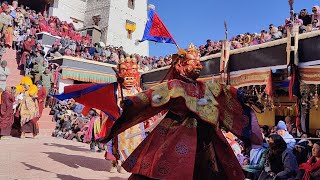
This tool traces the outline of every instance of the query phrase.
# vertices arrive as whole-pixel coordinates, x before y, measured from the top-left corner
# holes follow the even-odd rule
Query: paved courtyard
[[[105,179],[116,180],[127,179],[130,174],[110,173],[106,170],[111,168],[111,163],[104,160],[104,153],[93,153],[89,151],[89,145],[77,142],[45,136],[41,136],[37,139],[25,138],[27,139],[12,138],[8,140],[0,140],[0,180],[53,180],[57,179],[70,180],[100,180]]]

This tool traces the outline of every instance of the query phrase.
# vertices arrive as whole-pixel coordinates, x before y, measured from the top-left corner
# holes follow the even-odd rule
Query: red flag
[[[145,31],[142,39],[140,42],[147,40],[161,43],[166,43],[177,44],[173,37],[168,30],[160,18],[154,10],[150,9],[148,13],[148,20],[146,24]]]

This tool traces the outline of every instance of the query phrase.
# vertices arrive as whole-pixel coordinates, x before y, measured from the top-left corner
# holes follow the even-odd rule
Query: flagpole
[[[225,48],[229,47],[227,46],[228,40],[228,29],[226,20],[224,21],[225,33],[225,38],[224,45],[225,43],[224,47],[225,46],[223,54],[224,58],[228,57],[227,56],[226,54],[228,53],[226,51],[228,50]],[[227,78],[226,83],[228,85],[230,85],[230,76],[229,72],[228,63],[226,59],[224,59],[226,64],[225,63],[226,71],[227,72],[223,72],[227,74]]]

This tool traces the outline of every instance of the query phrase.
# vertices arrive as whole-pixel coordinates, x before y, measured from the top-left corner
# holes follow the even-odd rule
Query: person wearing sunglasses
[[[315,31],[316,28],[318,31],[319,27],[319,20],[318,19],[314,19],[312,22],[312,31]]]
[[[306,9],[302,9],[300,12],[300,13],[298,17],[299,19],[303,20],[303,25],[306,26],[309,24],[311,24],[312,20],[310,15],[309,15],[307,10]]]

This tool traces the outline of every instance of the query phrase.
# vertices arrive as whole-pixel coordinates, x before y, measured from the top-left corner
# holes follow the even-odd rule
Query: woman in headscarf
[[[312,156],[307,162],[302,164],[299,166],[300,172],[300,174],[299,179],[306,180],[316,180],[320,178],[320,142],[318,142],[314,144],[312,150]]]
[[[313,23],[316,18],[318,20],[317,25],[318,26],[320,26],[320,7],[318,5],[314,5],[316,6],[313,6],[312,11],[313,12],[312,17],[312,21]]]

